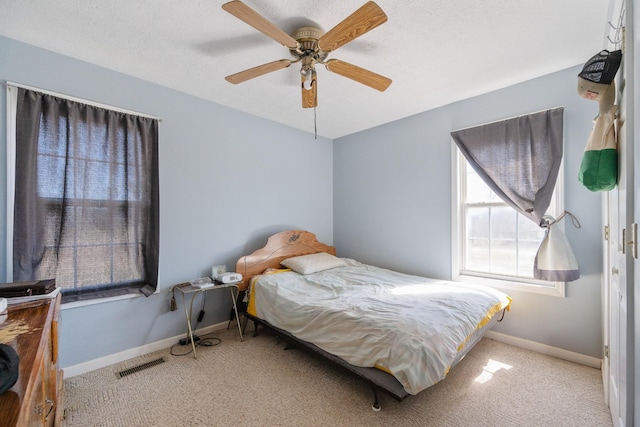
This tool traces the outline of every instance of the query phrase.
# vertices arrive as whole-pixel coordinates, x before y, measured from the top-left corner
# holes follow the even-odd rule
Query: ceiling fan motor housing
[[[301,27],[293,32],[291,35],[300,45],[298,49],[290,49],[292,56],[298,59],[311,56],[315,62],[318,61],[324,61],[329,53],[325,52],[320,52],[318,45],[318,41],[324,33],[322,30],[314,27]]]

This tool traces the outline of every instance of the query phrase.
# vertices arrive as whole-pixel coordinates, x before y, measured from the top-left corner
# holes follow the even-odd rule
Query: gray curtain
[[[73,294],[81,300],[88,293],[114,293],[141,290],[146,296],[156,291],[158,271],[159,233],[158,125],[157,120],[112,111],[20,88],[18,92],[16,127],[16,183],[14,216],[13,269],[15,281],[55,278],[67,301]]]
[[[469,163],[488,186],[505,202],[540,226],[549,227],[556,222],[544,217],[549,206],[558,175],[563,153],[563,106],[553,109],[452,132],[451,136]],[[541,273],[536,268],[534,277],[546,280],[553,280],[557,277],[574,281],[576,272],[569,274],[563,271],[560,275]],[[574,260],[573,254],[569,246],[567,257]]]
[[[451,136],[471,166],[499,197],[518,211],[541,226],[546,222],[543,217],[549,205],[562,159],[563,143],[563,107],[549,110],[452,132]]]

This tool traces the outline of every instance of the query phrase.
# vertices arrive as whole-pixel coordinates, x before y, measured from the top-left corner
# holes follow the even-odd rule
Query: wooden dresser
[[[16,383],[11,389],[0,396],[0,425],[5,426],[57,426],[61,425],[62,409],[63,375],[58,368],[58,324],[60,301],[59,293],[55,298],[9,305],[7,318],[0,326],[0,343],[7,344],[13,347],[19,355],[19,377]]]

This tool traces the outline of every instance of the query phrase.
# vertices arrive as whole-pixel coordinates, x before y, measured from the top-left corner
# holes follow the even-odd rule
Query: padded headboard
[[[302,230],[290,230],[278,233],[269,237],[265,246],[248,255],[241,257],[237,262],[235,271],[243,275],[243,280],[239,287],[240,290],[246,290],[252,276],[260,274],[267,268],[281,268],[280,263],[284,259],[297,256],[315,253],[324,252],[336,255],[336,248],[317,241],[315,234]]]

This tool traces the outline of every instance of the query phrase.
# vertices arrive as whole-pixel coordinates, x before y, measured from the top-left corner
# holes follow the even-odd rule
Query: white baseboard
[[[544,354],[561,359],[598,369],[601,369],[602,359],[597,358],[563,349],[520,338],[507,335],[492,331],[488,331],[485,336],[500,342]]]
[[[184,334],[164,339],[159,341],[134,348],[79,364],[63,368],[65,378],[76,376],[94,370],[121,362],[129,359],[163,349],[167,348],[176,343],[179,339],[184,338]],[[561,359],[599,369],[601,369],[602,359],[589,356],[563,349],[492,331],[488,331],[485,336],[500,342],[544,354]],[[228,322],[223,322],[196,330],[196,335],[204,335],[227,327]]]
[[[150,353],[167,348],[176,343],[185,336],[184,332],[183,334],[158,341],[138,347],[126,350],[122,352],[113,354],[103,357],[78,364],[62,368],[66,379],[75,376],[104,367],[112,365],[132,358]],[[195,335],[204,335],[227,327],[228,322],[224,322],[202,328],[195,331]]]

